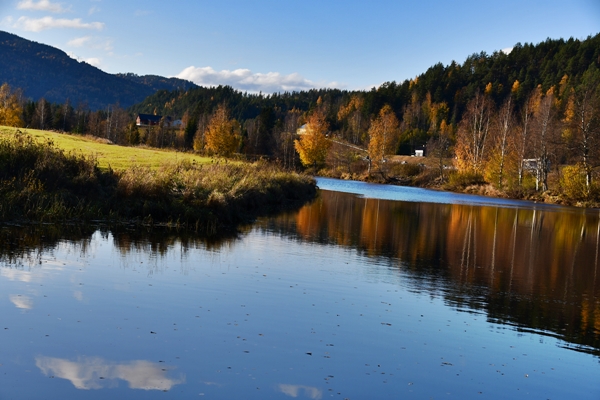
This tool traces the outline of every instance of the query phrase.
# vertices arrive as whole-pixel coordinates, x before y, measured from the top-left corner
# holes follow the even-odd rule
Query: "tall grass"
[[[285,172],[265,163],[222,163],[198,165],[188,161],[166,164],[158,169],[140,166],[134,166],[123,171],[100,170],[95,159],[63,151],[49,141],[42,143],[25,134],[18,133],[0,137],[0,220],[58,221],[67,220],[91,220],[95,219],[153,224],[174,224],[210,234],[216,234],[225,229],[229,229],[242,222],[249,221],[259,215],[301,203],[316,195],[316,182],[308,176]]]

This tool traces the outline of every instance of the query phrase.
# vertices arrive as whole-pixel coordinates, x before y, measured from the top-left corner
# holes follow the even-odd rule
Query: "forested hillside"
[[[156,76],[139,76],[132,74],[124,74],[112,75],[84,62],[78,62],[59,49],[27,40],[6,32],[0,31],[0,83],[7,83],[12,87],[21,89],[25,97],[37,101],[43,98],[48,102],[63,103],[68,99],[73,105],[81,104],[94,110],[118,103],[125,108],[141,101],[161,88],[172,90],[179,88],[187,89],[196,86],[190,82],[174,78],[169,79]]]
[[[274,156],[288,164],[297,151],[304,166],[316,167],[325,166],[352,177],[361,163],[370,176],[373,162],[384,177],[391,170],[385,159],[392,154],[413,154],[416,148],[425,149],[428,155],[439,159],[439,179],[444,180],[444,159],[454,158],[454,166],[463,177],[463,184],[489,182],[501,191],[521,196],[526,190],[547,191],[551,183],[570,199],[587,199],[600,196],[600,186],[596,184],[600,162],[600,34],[586,39],[550,39],[538,44],[516,44],[510,51],[473,54],[462,63],[453,62],[445,67],[440,62],[413,79],[386,83],[369,91],[314,90],[306,92],[276,94],[268,96],[240,93],[228,87],[197,88],[186,91],[159,92],[133,107],[132,111],[182,116],[187,124],[185,137],[199,149],[207,148],[204,135],[215,107],[224,105],[241,124],[242,150],[248,154]],[[301,137],[295,136],[297,128],[307,121],[307,134]],[[368,167],[364,167],[365,152]]]
[[[132,113],[153,113],[181,117],[185,115],[198,119],[205,114],[209,114],[220,104],[225,103],[233,117],[241,121],[256,118],[262,113],[272,113],[277,121],[282,121],[290,110],[308,111],[314,108],[319,98],[326,103],[328,110],[327,116],[330,128],[355,143],[360,143],[360,135],[351,135],[349,115],[338,119],[338,114],[349,114],[347,108],[355,108],[361,115],[364,125],[355,128],[364,132],[369,121],[386,104],[390,105],[399,119],[404,125],[401,151],[408,153],[417,145],[426,144],[432,123],[439,124],[443,118],[448,125],[456,126],[461,119],[468,103],[477,93],[487,91],[496,108],[512,93],[514,109],[518,113],[534,89],[541,85],[540,90],[545,94],[551,87],[564,88],[580,79],[589,67],[600,63],[600,34],[582,41],[575,39],[550,39],[538,44],[516,44],[508,54],[498,51],[492,54],[474,53],[461,64],[454,62],[446,66],[438,63],[416,78],[399,82],[388,82],[370,91],[343,91],[335,89],[325,89],[267,95],[245,94],[226,86],[211,88],[196,87],[187,91],[159,91],[131,108]],[[270,149],[263,149],[266,154]]]
[[[351,91],[324,89],[266,95],[244,93],[227,86],[182,88],[177,90],[160,90],[127,110],[115,105],[94,112],[70,103],[22,102],[18,112],[21,125],[45,129],[50,128],[100,136],[117,143],[175,148],[224,155],[235,153],[275,160],[287,168],[309,167],[316,171],[326,168],[332,176],[371,177],[373,172],[385,181],[398,171],[405,175],[420,174],[422,169],[395,170],[387,158],[395,154],[413,155],[416,149],[424,150],[429,159],[437,159],[439,168],[414,185],[433,181],[444,182],[453,176],[457,185],[487,182],[502,192],[519,197],[530,191],[541,193],[554,187],[572,199],[600,198],[599,172],[600,160],[600,34],[586,39],[550,39],[538,44],[516,44],[511,51],[473,54],[462,63],[436,64],[417,77],[401,82],[388,82],[369,91]],[[176,129],[168,125],[166,117],[158,126],[137,127],[133,122],[137,112],[181,118],[184,125]],[[117,77],[157,88],[162,80],[128,74]],[[1,93],[11,93],[5,87]],[[457,174],[446,172],[455,169]]]
[[[589,67],[600,62],[600,34],[582,41],[575,39],[549,39],[539,44],[517,43],[508,54],[498,50],[492,54],[476,53],[470,56],[461,64],[454,62],[446,66],[438,63],[416,78],[399,82],[391,81],[369,91],[345,91],[334,89],[325,89],[267,95],[260,95],[243,93],[226,86],[211,88],[198,87],[187,91],[159,91],[131,108],[131,112],[154,113],[181,117],[187,112],[194,115],[212,112],[218,104],[225,103],[235,118],[242,121],[257,117],[263,109],[271,109],[274,113],[281,114],[293,109],[307,111],[314,107],[319,97],[328,104],[329,110],[328,118],[333,130],[343,129],[343,121],[338,121],[337,116],[340,109],[349,104],[351,98],[357,96],[361,98],[359,111],[367,120],[376,114],[385,104],[389,104],[402,121],[407,111],[419,121],[411,121],[415,128],[425,131],[429,128],[427,115],[413,115],[426,104],[443,104],[443,117],[448,124],[458,124],[467,104],[475,95],[477,91],[483,92],[491,83],[489,95],[498,107],[511,92],[516,109],[520,110],[531,92],[539,85],[544,93],[553,86],[559,87],[564,78],[572,82],[578,80]],[[518,89],[513,92],[513,86],[518,80]]]

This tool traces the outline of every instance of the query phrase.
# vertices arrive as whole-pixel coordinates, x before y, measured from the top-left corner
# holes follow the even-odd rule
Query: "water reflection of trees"
[[[362,198],[347,194],[324,191],[318,200],[295,213],[287,214],[265,223],[265,228],[296,236],[304,240],[338,244],[357,249],[366,256],[381,256],[397,260],[398,267],[417,277],[414,284],[443,291],[447,303],[459,308],[484,309],[491,321],[513,325],[520,329],[532,329],[541,333],[559,337],[579,350],[600,354],[600,279],[598,272],[600,233],[600,215],[582,210],[565,210],[560,211],[423,203],[408,203]]]
[[[12,225],[0,227],[0,263],[7,265],[18,267],[26,264],[30,265],[37,264],[42,254],[54,250],[59,242],[77,242],[84,252],[90,244],[91,237],[96,229],[88,226],[68,225]]]
[[[236,240],[236,236],[217,237],[205,238],[194,233],[173,228],[157,227],[141,229],[137,228],[97,226],[91,225],[14,225],[0,227],[0,264],[4,266],[19,267],[36,265],[40,262],[42,254],[50,254],[62,243],[68,243],[76,247],[83,257],[91,250],[94,234],[99,233],[104,240],[111,237],[114,245],[123,255],[134,253],[142,253],[157,257],[165,256],[169,251],[176,247],[184,252],[197,248],[208,250],[218,250],[224,245],[231,243]],[[248,230],[251,228],[247,227],[242,229]]]
[[[299,211],[261,220],[258,225],[263,229],[304,240],[322,243],[332,243],[356,249],[366,257],[385,257],[415,278],[412,283],[421,290],[433,290],[443,293],[446,302],[453,307],[484,310],[491,321],[512,325],[519,329],[530,329],[558,337],[579,349],[600,355],[600,279],[598,272],[600,233],[600,215],[581,210],[560,212],[525,209],[422,203],[408,203],[359,198],[354,195],[324,191],[319,199]],[[84,256],[93,243],[92,237],[97,231],[105,238],[111,237],[115,246],[124,255],[135,253],[161,257],[176,248],[186,253],[191,249],[216,250],[235,241],[235,237],[206,239],[188,232],[165,228],[135,229],[69,225],[65,226],[43,225],[39,226],[13,226],[0,228],[0,265],[18,266],[38,264],[42,254],[50,253],[61,243],[73,243]]]

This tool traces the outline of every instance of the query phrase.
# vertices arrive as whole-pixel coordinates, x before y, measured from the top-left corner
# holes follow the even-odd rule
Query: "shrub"
[[[449,180],[447,186],[452,189],[463,189],[469,186],[474,185],[481,185],[486,183],[484,178],[482,174],[477,172],[471,171],[459,172],[455,171],[449,175]]]
[[[422,173],[424,169],[424,167],[418,164],[410,163],[394,163],[390,169],[389,174],[393,176],[397,176],[403,178],[409,178],[414,177]]]
[[[560,181],[560,186],[563,194],[567,199],[579,201],[588,199],[590,194],[586,182],[586,177],[585,170],[582,165],[578,164],[577,165],[565,166],[562,170]]]
[[[188,161],[166,165],[158,170],[137,166],[120,173],[99,171],[94,160],[72,154],[66,154],[51,143],[38,143],[29,136],[19,134],[12,137],[0,137],[0,220],[26,219],[36,221],[55,221],[69,219],[91,219],[132,220],[150,223],[165,223],[173,221],[213,234],[220,228],[230,229],[238,223],[251,220],[255,216],[309,200],[316,195],[316,182],[308,176],[285,172],[264,162],[248,163],[220,163],[196,166]]]

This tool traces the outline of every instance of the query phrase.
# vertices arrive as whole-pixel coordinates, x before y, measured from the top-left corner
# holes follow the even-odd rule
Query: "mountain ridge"
[[[138,103],[159,90],[189,89],[198,86],[191,82],[176,78],[168,78],[155,75],[138,76],[132,73],[109,74],[83,61],[77,61],[58,48],[25,39],[8,32],[0,31],[0,83],[7,83],[12,87],[22,89],[24,96],[36,101],[43,97],[49,102],[64,103],[67,99],[73,104],[83,104],[93,110],[104,108],[110,105],[117,104],[125,108]]]

